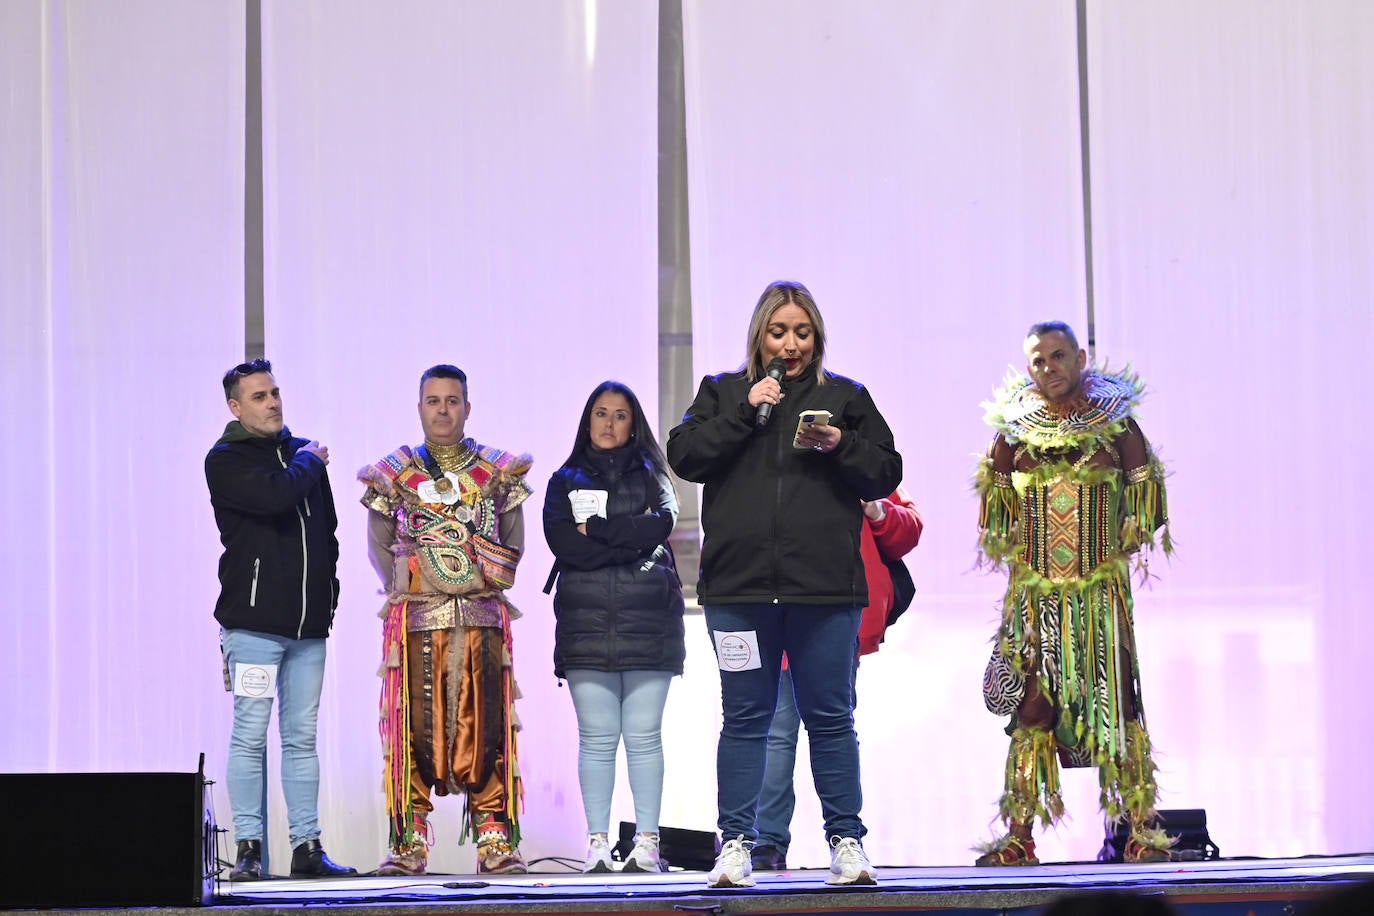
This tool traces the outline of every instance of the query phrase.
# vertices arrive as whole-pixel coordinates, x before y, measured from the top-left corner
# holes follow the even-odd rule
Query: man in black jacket
[[[318,809],[319,764],[316,748],[316,726],[326,655],[325,643],[338,599],[336,516],[326,468],[329,450],[317,442],[293,437],[283,423],[281,397],[268,360],[256,359],[227,371],[222,381],[228,406],[234,417],[205,459],[205,473],[224,551],[219,564],[221,592],[216,605],[226,669],[226,688],[234,693],[234,719],[227,765],[227,779],[238,849],[231,879],[254,880],[262,877],[264,756],[274,691],[281,699],[282,786],[288,813],[292,877],[330,877],[356,874],[356,870],[334,864],[321,848]]]

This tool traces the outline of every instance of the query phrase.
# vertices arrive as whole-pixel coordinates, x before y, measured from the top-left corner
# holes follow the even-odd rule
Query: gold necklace
[[[426,438],[425,444],[428,452],[444,471],[458,471],[470,464],[475,452],[468,446],[468,440],[452,445],[437,445]]]

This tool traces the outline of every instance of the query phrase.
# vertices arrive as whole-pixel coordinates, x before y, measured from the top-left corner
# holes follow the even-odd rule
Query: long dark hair
[[[602,394],[609,392],[623,396],[629,404],[632,414],[631,438],[629,444],[638,460],[658,475],[667,475],[667,464],[666,459],[646,419],[638,398],[628,386],[615,380],[606,380],[597,386],[588,397],[580,418],[572,450],[563,466],[583,466],[583,453],[591,448],[590,427],[591,412],[596,401]]]

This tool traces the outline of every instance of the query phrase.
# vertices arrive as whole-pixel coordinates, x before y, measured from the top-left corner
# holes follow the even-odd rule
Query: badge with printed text
[[[593,516],[607,518],[608,491],[603,489],[576,489],[569,492],[568,497],[575,522],[580,525]]]
[[[255,698],[270,697],[274,696],[278,669],[278,665],[236,662],[234,666],[233,691],[234,695]]]
[[[729,672],[760,669],[761,665],[756,632],[752,631],[732,632],[712,631],[720,670]]]

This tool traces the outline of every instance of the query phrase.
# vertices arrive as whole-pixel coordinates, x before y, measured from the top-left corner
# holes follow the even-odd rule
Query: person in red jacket
[[[860,548],[869,590],[869,605],[862,611],[855,662],[855,673],[861,656],[877,652],[890,622],[897,597],[890,565],[897,563],[918,544],[924,524],[910,496],[900,487],[883,499],[865,502]],[[780,680],[778,703],[768,736],[767,761],[757,817],[758,841],[751,851],[752,867],[756,872],[786,869],[786,855],[790,845],[790,822],[795,808],[794,771],[800,724],[789,668],[784,664]],[[909,591],[903,600],[910,601]]]

